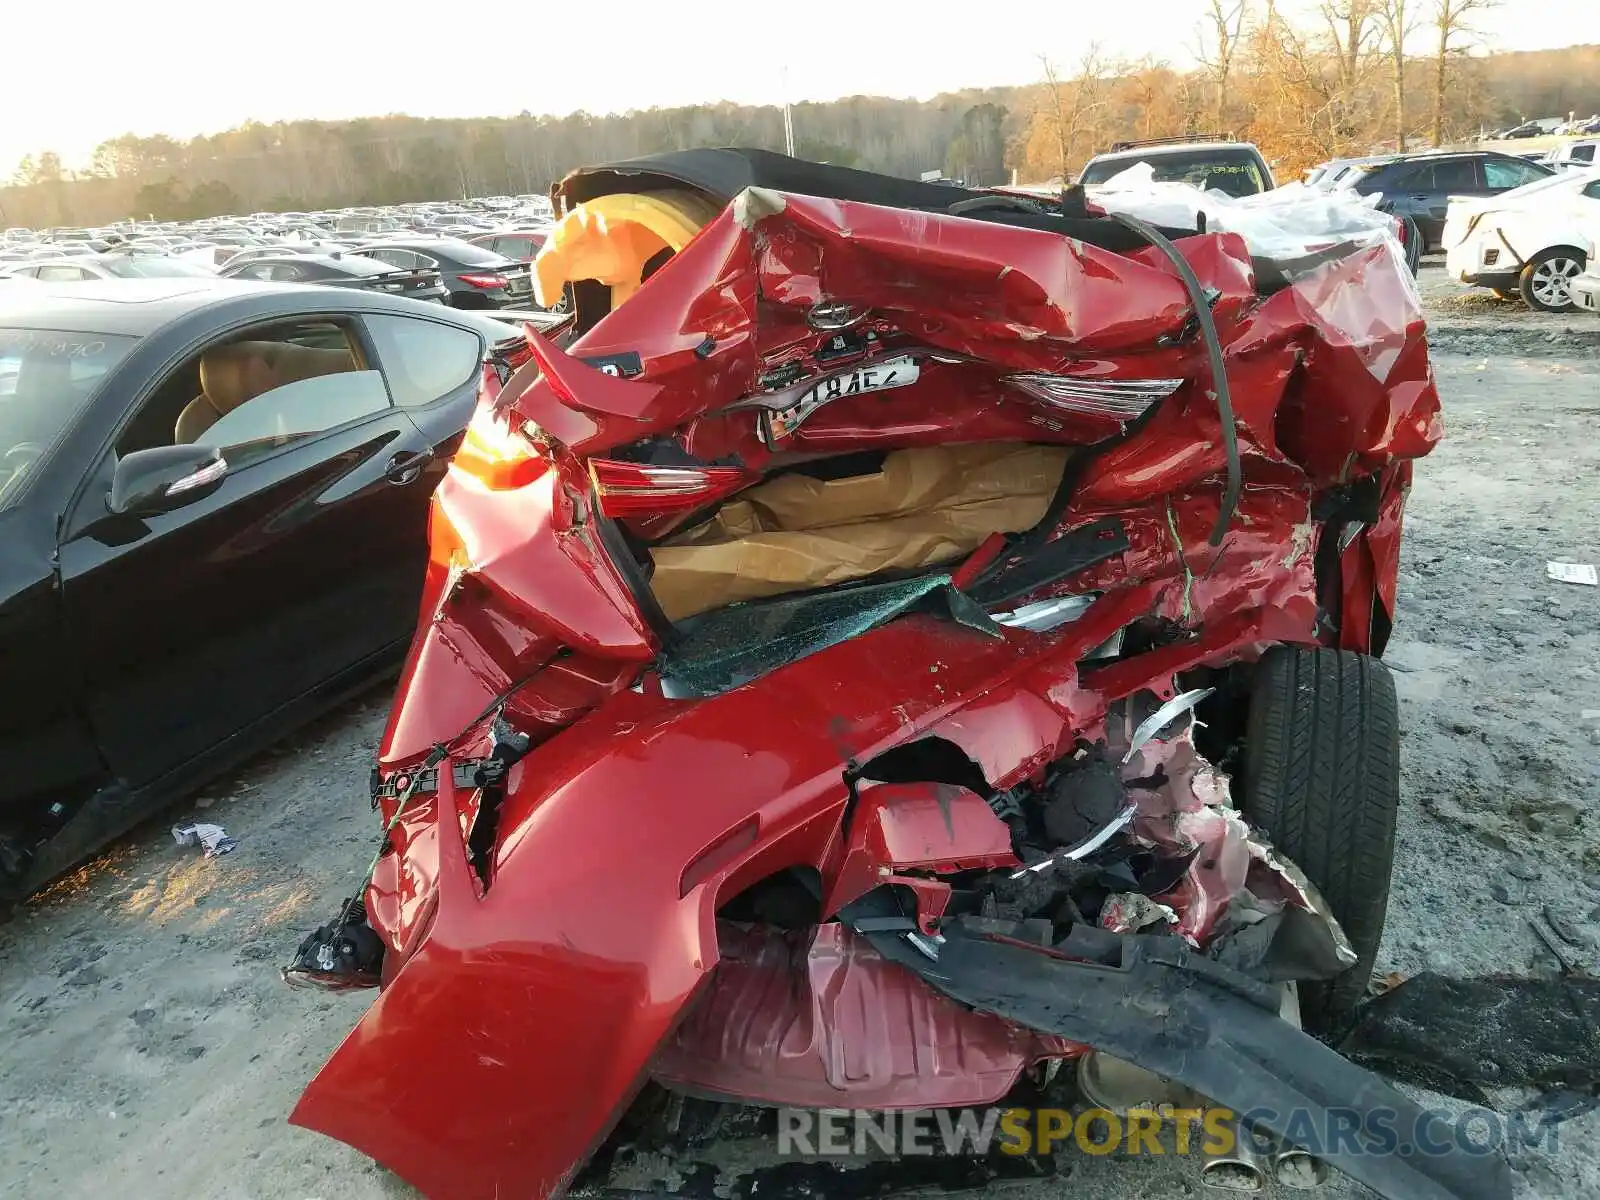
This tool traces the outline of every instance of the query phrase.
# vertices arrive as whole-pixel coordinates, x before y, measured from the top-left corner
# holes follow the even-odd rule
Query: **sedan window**
[[[1486,186],[1493,191],[1508,190],[1551,177],[1549,172],[1531,164],[1495,159],[1486,159],[1483,165]]]
[[[1472,191],[1480,187],[1477,165],[1471,158],[1437,161],[1433,166],[1433,180],[1431,190],[1439,192],[1464,191]]]
[[[483,359],[483,345],[476,334],[440,323],[405,316],[369,316],[367,320],[396,404],[405,407],[426,405],[458,390],[476,377]]]
[[[1581,192],[1583,196],[1591,199],[1600,200],[1600,179],[1586,185]]]
[[[200,443],[218,446],[232,466],[251,461],[292,442],[386,410],[390,404],[381,375],[375,371],[348,371],[300,380],[265,392],[221,417],[198,439]]]
[[[418,252],[392,247],[366,247],[361,252],[361,257],[370,258],[399,269],[410,270],[434,269],[438,267],[437,261]]]
[[[153,393],[118,448],[119,454],[154,444],[203,444],[218,446],[232,465],[253,461],[291,443],[390,408],[381,373],[366,367],[343,323],[326,321],[304,321],[262,329],[206,349],[179,369]],[[169,435],[156,441],[163,419]]]

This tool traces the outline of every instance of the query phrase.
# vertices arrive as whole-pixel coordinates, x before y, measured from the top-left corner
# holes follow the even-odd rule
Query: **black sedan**
[[[0,763],[0,900],[22,897],[155,810],[294,729],[398,664],[414,627],[425,572],[427,503],[474,408],[484,356],[521,338],[512,325],[374,293],[213,280],[131,280],[58,286],[41,283],[0,290]]]
[[[443,282],[437,264],[394,265],[360,254],[298,254],[287,251],[280,254],[252,255],[244,261],[231,260],[217,272],[221,277],[280,283],[311,283],[328,286],[347,287],[399,295],[412,299],[447,304],[450,294]]]
[[[403,268],[414,262],[419,254],[434,262],[449,292],[449,303],[456,308],[480,309],[528,306],[532,301],[532,278],[528,263],[514,261],[486,248],[456,238],[394,237],[359,245],[359,254]]]
[[[1511,155],[1486,151],[1435,153],[1375,160],[1357,168],[1351,186],[1359,195],[1382,194],[1381,209],[1412,221],[1420,232],[1423,244],[1418,251],[1440,247],[1451,196],[1491,196],[1553,175],[1552,169]]]

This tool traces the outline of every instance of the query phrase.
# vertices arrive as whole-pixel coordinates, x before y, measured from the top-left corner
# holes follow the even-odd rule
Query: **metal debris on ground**
[[[199,846],[203,848],[204,857],[213,858],[232,852],[237,846],[237,839],[230,837],[222,826],[207,823],[172,826],[172,834],[178,846]]]

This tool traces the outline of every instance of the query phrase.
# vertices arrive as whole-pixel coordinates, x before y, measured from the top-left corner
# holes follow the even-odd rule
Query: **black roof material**
[[[748,187],[896,207],[944,211],[952,204],[984,194],[965,187],[928,183],[793,158],[772,151],[736,148],[703,148],[657,154],[573,170],[550,190],[553,205],[564,197],[569,208],[600,195],[622,191],[645,192],[690,186],[708,193],[726,203]]]
[[[688,187],[697,189],[725,205],[746,188],[755,187],[815,197],[960,216],[1059,233],[1102,247],[1125,252],[1148,244],[1143,237],[1112,220],[1086,215],[1080,193],[1063,197],[1017,196],[999,191],[916,181],[855,169],[815,163],[764,150],[732,148],[707,148],[662,153],[574,170],[551,188],[552,203],[567,210],[602,195],[624,192],[639,193]],[[1172,237],[1194,233],[1194,229],[1162,230]]]

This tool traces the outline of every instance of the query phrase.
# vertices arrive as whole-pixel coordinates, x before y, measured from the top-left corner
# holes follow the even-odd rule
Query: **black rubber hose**
[[[1242,472],[1230,392],[1220,340],[1205,290],[1189,264],[1171,241],[1149,223],[1127,214],[1111,213],[1114,220],[1145,238],[1171,261],[1190,296],[1201,334],[1207,348],[1212,389],[1220,420],[1227,467],[1227,482],[1219,517],[1208,541],[1214,547],[1219,546],[1236,510],[1242,486]]]

